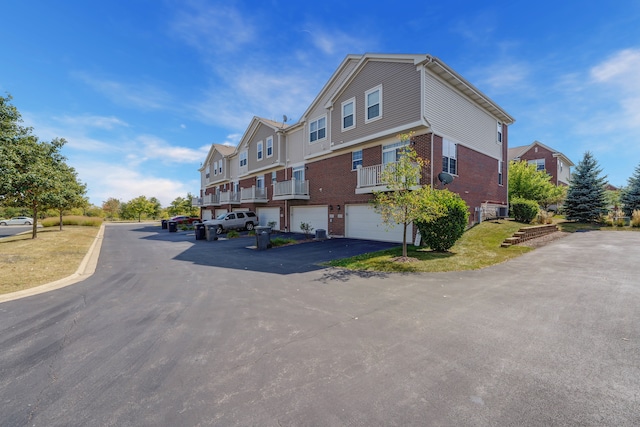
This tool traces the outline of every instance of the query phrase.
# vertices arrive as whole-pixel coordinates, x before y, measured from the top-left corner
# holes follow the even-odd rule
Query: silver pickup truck
[[[254,212],[248,211],[239,211],[221,214],[215,219],[207,220],[203,221],[206,227],[211,225],[216,227],[216,233],[220,234],[229,230],[236,229],[241,230],[239,229],[253,230],[253,228],[259,224],[258,216]]]

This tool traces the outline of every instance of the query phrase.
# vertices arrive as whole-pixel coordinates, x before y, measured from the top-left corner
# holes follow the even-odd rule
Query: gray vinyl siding
[[[430,123],[436,133],[446,137],[452,138],[466,146],[482,153],[501,159],[502,145],[497,143],[497,119],[492,116],[469,99],[425,70],[425,117]]]
[[[305,127],[301,127],[287,134],[286,143],[286,159],[283,159],[289,164],[295,164],[304,162],[304,155],[305,157],[304,149],[308,144],[306,141],[305,131],[306,133]]]
[[[362,138],[420,120],[421,105],[420,98],[420,73],[413,63],[368,61],[363,67],[336,100],[334,104],[331,127],[333,131],[332,137],[335,149],[341,144]],[[365,124],[366,107],[365,92],[380,85],[382,86],[382,118]],[[355,128],[342,131],[342,102],[355,98]]]
[[[277,136],[273,128],[261,124],[252,138],[248,150],[248,172],[251,173],[254,169],[263,168],[271,164],[276,164],[278,159]],[[266,140],[268,137],[272,137],[274,142],[273,146],[274,148],[274,153],[272,157],[267,157],[266,144]],[[257,146],[259,141],[262,141],[263,145],[263,159],[259,161],[257,159]]]

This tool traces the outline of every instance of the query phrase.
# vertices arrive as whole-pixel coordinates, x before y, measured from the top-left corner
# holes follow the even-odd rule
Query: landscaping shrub
[[[511,215],[516,221],[526,223],[530,223],[537,217],[539,210],[539,206],[537,202],[517,197],[513,197],[510,203],[511,209]]]
[[[553,220],[554,213],[551,211],[546,211],[541,209],[538,214],[536,218],[536,223],[544,225],[545,224],[552,224]]]
[[[634,227],[640,227],[640,210],[634,210],[632,214],[631,221],[631,226]]]
[[[290,244],[297,243],[297,240],[290,238],[276,237],[278,238],[271,239],[272,248],[273,247],[275,247],[282,246]]]
[[[231,239],[232,238],[236,238],[240,236],[239,232],[235,230],[229,230],[227,233],[227,238]]]
[[[463,234],[468,224],[469,211],[467,205],[459,195],[448,190],[434,190],[432,196],[436,204],[440,205],[444,210],[444,215],[429,221],[417,221],[416,224],[422,237],[423,244],[429,247],[434,251],[445,252],[449,250]]]

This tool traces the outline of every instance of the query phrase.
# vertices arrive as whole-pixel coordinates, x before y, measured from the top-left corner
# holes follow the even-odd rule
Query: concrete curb
[[[100,228],[89,249],[75,273],[65,278],[46,284],[32,288],[14,292],[8,294],[0,295],[0,303],[11,301],[47,292],[65,287],[79,282],[89,277],[95,272],[100,252],[104,234],[105,226],[104,222]]]

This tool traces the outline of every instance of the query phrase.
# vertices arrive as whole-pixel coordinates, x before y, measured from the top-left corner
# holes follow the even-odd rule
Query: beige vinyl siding
[[[325,90],[320,97],[316,99],[310,110],[306,114],[303,134],[304,148],[304,156],[316,154],[331,149],[330,143],[333,137],[332,133],[334,128],[332,122],[332,115],[338,114],[338,111],[330,112],[326,105],[334,95],[336,90],[340,87],[353,70],[358,63],[358,60],[354,59],[348,61],[341,73],[337,76]],[[309,143],[309,123],[326,114],[326,139],[320,142]],[[336,129],[340,132],[340,126]]]
[[[286,143],[286,152],[287,158],[285,159],[288,164],[292,164],[300,163],[304,161],[304,148],[307,146],[305,132],[305,127],[301,127],[287,134]]]
[[[331,119],[332,139],[335,148],[344,143],[359,139],[420,120],[420,74],[413,63],[368,61],[335,101],[333,113]],[[382,118],[365,124],[366,105],[365,92],[380,85],[382,86]],[[355,128],[342,132],[341,122],[342,118],[341,103],[352,98],[356,100]]]
[[[271,164],[276,164],[278,159],[277,150],[277,135],[273,128],[260,124],[254,135],[251,139],[251,143],[249,144],[248,157],[248,172],[251,173],[254,169],[263,168]],[[274,153],[272,157],[267,157],[266,144],[266,140],[268,137],[272,137],[274,141]],[[259,141],[262,141],[263,147],[263,158],[259,162],[257,159],[257,146]]]
[[[502,145],[497,143],[497,120],[459,92],[447,85],[425,70],[425,116],[432,126],[435,132],[446,137],[452,138],[466,146],[482,153],[501,159]]]

